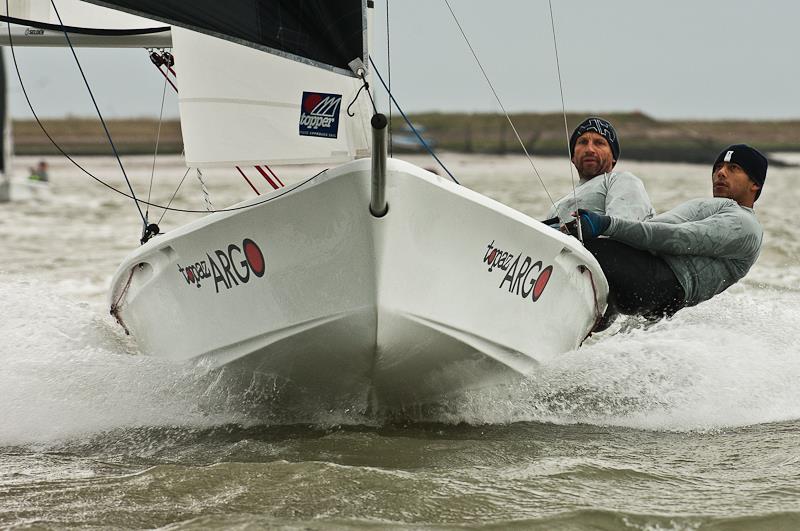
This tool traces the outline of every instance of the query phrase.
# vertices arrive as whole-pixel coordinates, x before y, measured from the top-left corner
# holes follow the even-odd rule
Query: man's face
[[[591,131],[585,133],[578,138],[574,148],[572,161],[576,168],[581,178],[590,179],[598,175],[609,172],[613,168],[615,163],[610,145],[602,135]]]
[[[713,196],[723,198],[729,198],[734,200],[741,205],[752,207],[759,186],[751,180],[741,166],[737,164],[729,162],[723,162],[716,165],[713,170],[712,174]]]

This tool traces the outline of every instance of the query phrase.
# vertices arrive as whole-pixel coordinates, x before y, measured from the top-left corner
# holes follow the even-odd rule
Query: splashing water
[[[677,431],[704,430],[796,419],[800,417],[800,390],[795,384],[800,376],[797,330],[800,325],[800,296],[794,292],[762,291],[722,295],[714,303],[684,310],[672,318],[647,327],[630,319],[621,331],[619,326],[594,338],[580,349],[567,353],[518,384],[508,388],[482,393],[471,393],[459,402],[447,405],[447,420],[480,423],[531,421],[612,425],[644,429]]]
[[[452,423],[491,424],[534,421],[561,424],[581,423],[673,431],[702,430],[800,418],[798,338],[792,332],[800,326],[800,295],[792,292],[752,292],[722,295],[717,302],[682,311],[673,318],[648,327],[634,326],[596,336],[580,349],[568,353],[513,386],[469,392],[429,410],[411,420]],[[361,411],[310,412],[303,418],[278,417],[269,407],[269,389],[254,389],[255,381],[236,386],[225,372],[194,365],[175,365],[139,354],[130,338],[125,337],[109,318],[100,318],[95,308],[54,295],[46,285],[20,280],[0,282],[0,335],[5,338],[0,349],[0,386],[4,391],[5,422],[0,425],[0,444],[8,445],[77,437],[103,431],[145,426],[180,426],[200,429],[229,423],[314,422],[325,424],[361,424],[380,421],[364,417]]]
[[[84,304],[70,302],[51,293],[46,285],[5,279],[0,285],[0,335],[5,339],[0,346],[0,387],[3,391],[4,422],[0,424],[0,443],[5,445],[72,437],[122,427],[184,425],[200,427],[227,422],[247,421],[231,409],[215,412],[203,407],[210,400],[225,401],[229,398],[217,384],[219,380],[200,367],[176,366],[138,354],[131,340],[123,335],[110,318],[101,320],[94,308]]]

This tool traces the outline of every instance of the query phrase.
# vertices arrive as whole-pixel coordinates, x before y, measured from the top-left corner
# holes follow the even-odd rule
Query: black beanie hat
[[[763,187],[765,180],[768,167],[768,162],[766,157],[756,149],[744,144],[736,144],[725,148],[717,157],[712,168],[712,173],[717,165],[725,162],[729,162],[739,164],[753,182]],[[760,195],[760,189],[757,196]]]
[[[577,141],[580,136],[587,132],[594,132],[599,134],[607,140],[611,148],[614,161],[619,159],[620,148],[617,134],[611,123],[604,119],[597,117],[589,117],[576,127],[570,138],[570,155],[574,157],[574,148]]]

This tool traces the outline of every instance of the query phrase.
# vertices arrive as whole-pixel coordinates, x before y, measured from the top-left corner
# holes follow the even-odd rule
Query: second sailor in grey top
[[[695,305],[720,293],[745,276],[758,257],[763,237],[763,231],[753,209],[739,204],[732,199],[724,198],[693,199],[644,223],[637,223],[612,216],[609,227],[603,234],[635,248],[652,251],[663,258],[672,270],[685,292],[687,306]]]

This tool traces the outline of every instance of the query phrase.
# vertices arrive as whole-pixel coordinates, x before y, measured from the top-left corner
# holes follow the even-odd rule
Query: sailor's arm
[[[632,174],[626,172],[614,175],[613,179],[609,182],[605,206],[605,214],[611,216],[629,220],[642,221],[653,217],[655,211],[642,181]]]
[[[722,210],[703,219],[676,223],[659,221],[637,222],[612,217],[609,227],[604,231],[605,235],[634,247],[659,253],[677,255],[691,255],[734,258],[757,251],[761,242],[761,231],[756,222],[747,219],[748,214]]]

